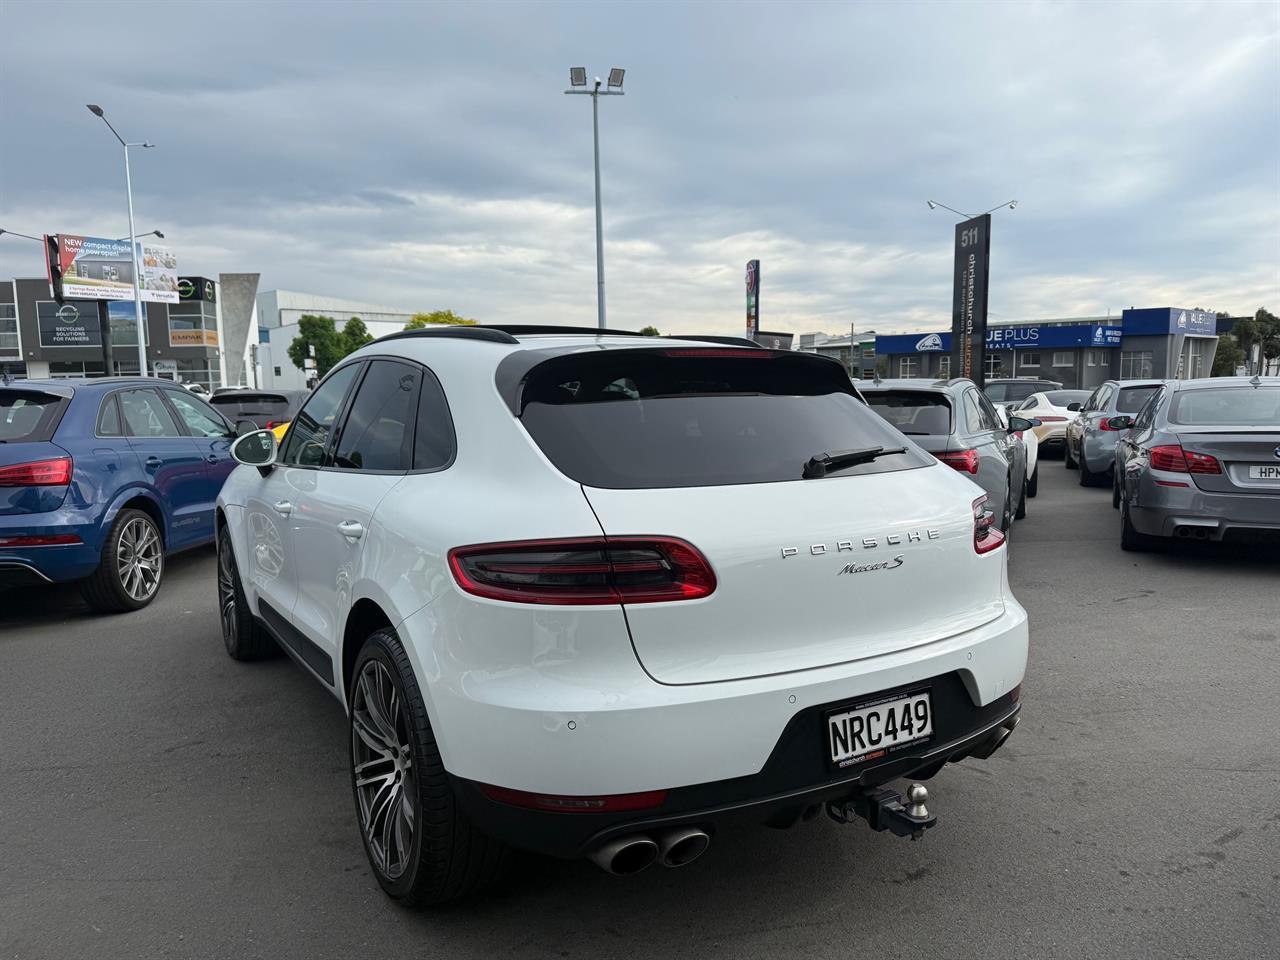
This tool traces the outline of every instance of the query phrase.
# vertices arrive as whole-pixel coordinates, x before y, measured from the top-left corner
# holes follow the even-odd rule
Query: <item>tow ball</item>
[[[838,823],[851,823],[856,817],[864,819],[876,831],[889,831],[898,836],[920,839],[925,831],[937,825],[937,816],[929,811],[926,805],[929,793],[923,784],[915,783],[908,787],[906,801],[896,790],[884,789],[854,795],[840,802],[827,802],[827,814]]]

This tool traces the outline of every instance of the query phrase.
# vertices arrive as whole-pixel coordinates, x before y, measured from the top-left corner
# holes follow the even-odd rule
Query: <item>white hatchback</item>
[[[497,874],[508,847],[593,860],[614,874],[688,863],[707,849],[718,825],[733,815],[784,827],[822,812],[914,837],[935,823],[919,784],[904,798],[883,786],[899,777],[928,778],[950,761],[990,755],[1017,725],[1028,644],[1027,617],[1008,589],[1004,543],[978,488],[871,413],[836,361],[715,338],[662,339],[571,328],[452,327],[392,335],[363,348],[329,372],[294,420],[280,451],[268,430],[241,437],[233,449],[242,465],[227,482],[218,501],[219,595],[224,640],[231,657],[253,660],[281,647],[337,697],[349,715],[352,786],[359,829],[376,877],[388,894],[405,903],[442,902],[483,886]]]

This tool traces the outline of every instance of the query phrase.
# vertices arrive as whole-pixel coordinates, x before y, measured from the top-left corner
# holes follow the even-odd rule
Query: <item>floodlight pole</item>
[[[598,100],[599,96],[624,95],[622,90],[605,89],[601,90],[601,81],[596,77],[592,89],[566,89],[565,94],[579,94],[588,95],[592,98],[595,201],[596,249],[598,308],[598,327],[602,329],[606,327],[605,287],[603,260],[603,239],[598,112]]]
[[[133,269],[132,284],[134,297],[139,376],[146,377],[147,367],[145,348],[146,334],[140,291],[140,263],[137,252],[137,239],[135,233],[129,154],[129,147],[136,146],[151,148],[153,144],[146,142],[137,142],[131,143],[124,140],[107,119],[99,105],[87,105],[90,111],[104,121],[123,148],[125,168],[128,211],[130,252]],[[104,338],[110,340],[110,327],[109,323],[103,333]],[[112,371],[106,370],[106,374],[111,375]]]

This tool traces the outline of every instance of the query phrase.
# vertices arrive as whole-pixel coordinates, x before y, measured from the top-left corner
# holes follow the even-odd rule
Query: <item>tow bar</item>
[[[898,836],[920,839],[925,831],[937,825],[937,817],[926,808],[928,793],[925,785],[914,783],[908,787],[906,802],[896,790],[884,789],[855,795],[841,802],[829,802],[826,809],[829,816],[838,823],[851,823],[856,816],[865,819],[872,829],[878,831],[889,831]]]

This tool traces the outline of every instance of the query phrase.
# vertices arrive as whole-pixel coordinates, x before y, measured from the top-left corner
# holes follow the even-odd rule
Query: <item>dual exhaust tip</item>
[[[603,844],[589,854],[589,859],[606,872],[616,875],[631,875],[640,872],[656,862],[670,868],[685,866],[700,857],[709,847],[711,837],[698,827],[682,827],[665,831],[652,836],[640,834],[624,836]]]

